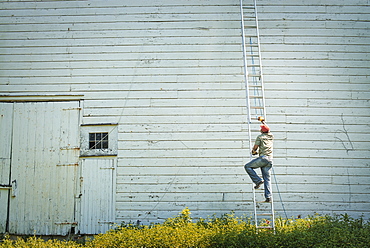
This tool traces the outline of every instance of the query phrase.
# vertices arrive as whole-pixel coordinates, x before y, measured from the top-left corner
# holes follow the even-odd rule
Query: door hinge
[[[80,150],[80,147],[76,146],[74,147],[68,146],[64,146],[66,147],[60,147],[60,150]]]
[[[0,189],[11,189],[12,187],[12,185],[8,184],[0,184]]]
[[[73,107],[69,108],[63,109],[63,111],[72,110],[83,110],[81,109],[83,108],[79,107],[74,108]]]
[[[98,221],[99,224],[115,224],[115,222],[113,221]]]
[[[16,197],[17,193],[17,182],[18,181],[14,180],[10,183],[12,184],[0,184],[0,189],[12,190],[11,196],[14,197]]]
[[[79,164],[77,163],[72,163],[68,164],[58,164],[55,166],[79,166]]]
[[[60,225],[76,225],[79,223],[75,222],[56,222],[53,224]]]

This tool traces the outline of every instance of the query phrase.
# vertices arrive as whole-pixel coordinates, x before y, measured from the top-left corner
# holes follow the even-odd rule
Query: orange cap
[[[261,127],[261,131],[264,133],[268,133],[270,130],[270,128],[265,124],[264,124],[259,127]]]

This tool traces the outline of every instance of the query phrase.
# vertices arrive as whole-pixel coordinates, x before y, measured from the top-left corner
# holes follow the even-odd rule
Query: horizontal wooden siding
[[[239,0],[193,0],[177,2],[167,0],[145,1],[112,1],[53,1],[1,2],[0,21],[1,28],[0,55],[0,89],[2,94],[84,94],[83,123],[119,123],[116,210],[116,221],[157,222],[174,215],[188,206],[196,218],[233,211],[239,214],[252,214],[251,184],[242,166],[249,160],[249,152],[245,108],[245,93],[243,80]],[[318,1],[298,1],[287,0],[275,2],[257,1],[260,20],[261,43],[266,91],[267,117],[275,136],[275,171],[280,193],[274,188],[275,206],[278,214],[284,215],[282,202],[288,215],[347,212],[353,215],[370,214],[369,123],[369,33],[368,29],[369,9],[367,0]],[[255,132],[259,126],[253,126]]]

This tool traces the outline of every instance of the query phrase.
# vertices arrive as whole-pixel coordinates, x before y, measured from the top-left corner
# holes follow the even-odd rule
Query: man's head
[[[267,133],[271,130],[270,129],[266,124],[264,124],[260,126],[261,128],[260,132],[261,130],[261,133]]]

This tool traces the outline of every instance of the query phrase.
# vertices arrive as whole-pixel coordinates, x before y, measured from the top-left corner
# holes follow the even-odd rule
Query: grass
[[[53,248],[76,247],[102,248],[125,247],[205,247],[225,247],[229,248],[256,247],[369,247],[370,241],[370,223],[362,218],[356,219],[350,217],[346,214],[333,216],[325,215],[315,215],[300,219],[290,219],[276,218],[276,235],[269,230],[262,230],[257,234],[254,226],[248,218],[235,217],[232,213],[217,218],[215,216],[193,222],[190,211],[186,208],[176,217],[167,219],[163,224],[154,224],[147,226],[138,226],[124,223],[119,227],[104,234],[96,235],[93,239],[81,244],[71,241],[50,240],[46,241],[36,237],[25,239],[12,240],[5,238],[0,244],[0,248],[27,247]]]

